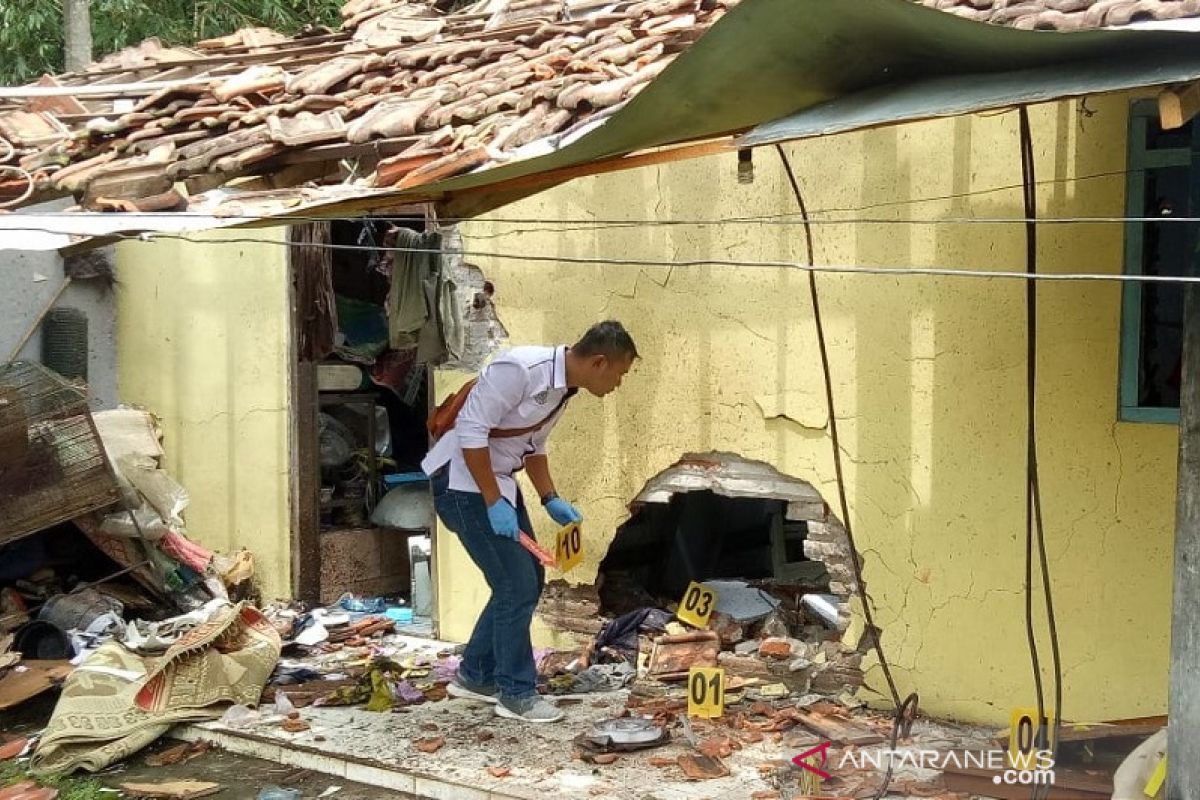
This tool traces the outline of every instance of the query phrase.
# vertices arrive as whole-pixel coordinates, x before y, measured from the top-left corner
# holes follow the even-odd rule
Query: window
[[[1180,284],[1128,284],[1124,285],[1120,380],[1120,415],[1123,420],[1150,422],[1178,422],[1183,323],[1183,288]],[[1137,102],[1131,107],[1130,121],[1126,211],[1128,217],[1139,218],[1191,216],[1189,180],[1195,132],[1191,123],[1177,130],[1165,131],[1159,127],[1157,104],[1154,100]],[[1193,225],[1179,223],[1127,222],[1125,233],[1125,270],[1127,274],[1180,275],[1188,273],[1193,251]]]

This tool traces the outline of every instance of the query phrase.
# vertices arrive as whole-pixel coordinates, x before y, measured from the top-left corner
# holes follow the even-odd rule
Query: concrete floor
[[[269,786],[298,789],[305,800],[324,797],[328,800],[417,800],[414,795],[401,793],[374,785],[352,782],[309,769],[285,766],[274,760],[263,760],[216,749],[185,763],[157,766],[146,764],[148,758],[179,743],[166,737],[145,750],[95,776],[76,775],[81,780],[93,777],[103,786],[115,791],[125,782],[154,783],[183,780],[192,780],[216,783],[222,787],[213,800],[256,800],[261,790]],[[0,733],[27,736],[37,735],[48,722],[57,697],[49,692],[5,713]],[[104,796],[117,797],[115,792]]]
[[[547,798],[619,798],[623,800],[745,800],[758,791],[778,790],[784,798],[792,796],[800,772],[787,762],[800,750],[786,736],[778,743],[770,737],[757,744],[747,744],[724,760],[731,773],[727,778],[689,782],[677,766],[653,767],[649,758],[673,758],[691,750],[678,736],[668,745],[621,756],[614,764],[598,766],[575,759],[572,739],[599,720],[617,715],[625,708],[626,691],[593,696],[584,701],[564,706],[568,718],[558,724],[535,726],[495,717],[490,706],[457,700],[423,704],[397,713],[373,713],[357,708],[305,708],[301,714],[313,728],[300,734],[288,734],[275,725],[232,731],[216,723],[181,728],[176,735],[191,740],[204,739],[236,753],[319,771],[334,776],[439,800],[543,800]],[[986,732],[919,723],[914,748],[984,746]],[[414,744],[420,738],[444,736],[446,744],[434,754],[422,753]],[[507,768],[511,774],[499,779],[490,775],[488,767]],[[777,762],[773,770],[759,771],[768,762]],[[910,777],[931,777],[908,771]]]
[[[660,769],[648,766],[650,756],[676,756],[686,749],[678,744],[621,756],[614,765],[596,766],[573,760],[571,739],[590,728],[593,722],[621,713],[627,695],[623,691],[565,707],[568,719],[553,725],[534,726],[494,716],[491,706],[456,700],[421,705],[402,713],[375,713],[353,708],[309,708],[301,713],[313,728],[301,734],[287,734],[276,726],[232,732],[215,723],[192,727],[185,732],[187,739],[211,738],[216,745],[263,758],[299,764],[370,783],[385,779],[388,787],[439,800],[578,798],[610,797],[643,800],[699,800],[703,798],[746,798],[755,790],[776,788],[759,776],[758,764],[786,756],[782,747],[766,742],[739,751],[726,761],[732,774],[726,778],[688,784],[677,768]],[[415,739],[442,735],[447,743],[434,755],[419,752]],[[510,768],[509,777],[493,778],[487,767]],[[298,754],[294,759],[285,755],[286,749]],[[392,773],[384,779],[376,770]]]

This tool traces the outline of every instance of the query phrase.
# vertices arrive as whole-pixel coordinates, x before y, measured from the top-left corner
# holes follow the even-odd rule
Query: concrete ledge
[[[186,742],[206,741],[228,752],[305,769],[355,782],[395,791],[413,794],[422,800],[535,800],[539,796],[519,791],[486,790],[461,784],[431,775],[414,774],[373,760],[333,756],[302,744],[281,745],[278,741],[250,732],[232,732],[208,729],[198,725],[180,725],[169,732],[172,737]]]

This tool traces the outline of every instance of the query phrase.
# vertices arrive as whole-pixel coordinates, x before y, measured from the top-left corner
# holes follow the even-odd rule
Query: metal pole
[[[1184,341],[1180,411],[1177,511],[1175,538],[1169,697],[1168,770],[1168,800],[1194,800],[1200,796],[1200,670],[1196,669],[1200,661],[1200,289],[1190,283],[1185,290],[1184,317]]]

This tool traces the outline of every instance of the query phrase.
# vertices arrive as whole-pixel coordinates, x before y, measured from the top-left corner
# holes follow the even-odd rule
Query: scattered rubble
[[[220,784],[208,782],[183,780],[159,783],[120,783],[120,788],[132,797],[149,798],[160,800],[192,800],[214,794],[222,789]]]

